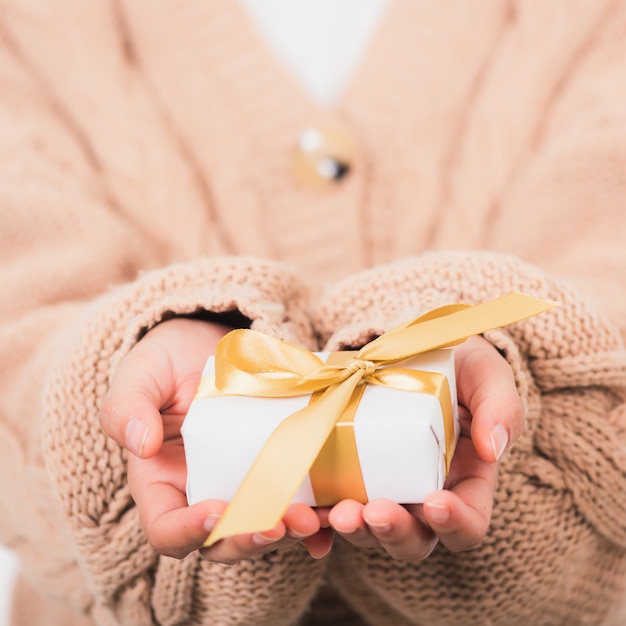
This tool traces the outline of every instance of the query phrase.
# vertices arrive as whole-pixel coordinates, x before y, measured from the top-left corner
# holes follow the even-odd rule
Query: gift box
[[[353,416],[348,420],[340,419],[309,475],[304,480],[292,501],[327,506],[345,497],[368,501],[379,498],[388,498],[400,503],[419,503],[429,493],[442,488],[446,477],[446,457],[451,454],[459,432],[457,413],[453,349],[443,349],[416,356],[393,366],[420,371],[442,373],[448,381],[452,403],[452,434],[447,443],[441,401],[434,395],[401,390],[378,385],[365,385]],[[187,496],[191,504],[210,498],[230,501],[269,437],[281,422],[310,403],[310,395],[281,398],[226,396],[195,398],[182,427],[187,465]],[[342,441],[344,429],[352,430],[357,458],[348,468],[350,453]],[[202,378],[212,378],[215,374],[215,360],[212,356],[206,363]],[[360,478],[350,476],[360,471],[364,492],[350,486]],[[328,353],[316,353],[325,362],[328,358]],[[296,440],[291,443],[296,449],[300,443]]]
[[[516,292],[476,305],[454,304],[444,306],[390,330],[355,352],[314,353],[255,331],[242,329],[230,332],[218,342],[215,359],[208,360],[196,394],[182,428],[187,464],[187,494],[190,505],[208,498],[230,502],[204,546],[229,536],[272,529],[281,519],[291,502],[301,502],[314,506],[328,506],[348,497],[363,502],[384,497],[402,504],[422,502],[427,494],[443,487],[459,432],[453,348],[469,337],[545,312],[557,304]]]

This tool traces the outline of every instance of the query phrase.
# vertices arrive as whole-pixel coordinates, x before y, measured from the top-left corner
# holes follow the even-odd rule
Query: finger
[[[320,530],[310,537],[302,540],[302,543],[312,557],[317,559],[322,558],[328,554],[332,548],[334,537],[334,532],[330,525],[329,519],[330,507],[315,507],[314,511],[318,518]]]
[[[320,528],[320,521],[318,516],[312,508],[302,503],[297,503],[291,505],[287,510],[282,520],[286,527],[288,535],[298,540],[308,537],[318,532]]]
[[[152,484],[145,498],[141,498],[137,504],[140,515],[141,524],[151,545],[161,554],[175,558],[183,558],[190,553],[200,548],[221,516],[226,505],[222,501],[210,500],[188,506],[183,494],[171,484],[158,482]],[[147,504],[149,499],[155,499],[155,505]]]
[[[100,413],[100,422],[105,433],[137,457],[145,458],[153,456],[160,448],[163,440],[163,428],[160,410],[175,385],[167,359],[164,354],[149,345],[138,343],[121,362],[105,398]],[[150,363],[149,369],[145,363]]]
[[[157,453],[163,441],[163,432],[161,414],[143,392],[137,389],[132,391],[125,391],[122,396],[114,392],[105,399],[100,416],[100,420],[105,433],[134,455],[140,458],[148,458]]]
[[[386,499],[379,499],[366,504],[363,510],[363,517],[372,535],[393,559],[411,561],[417,561],[425,559],[430,554],[437,544],[437,538],[430,528],[425,526],[403,506]]]
[[[422,512],[425,520],[446,547],[453,551],[469,550],[479,544],[484,538],[488,530],[493,506],[493,498],[497,481],[497,464],[488,463],[479,458],[470,441],[462,438],[460,454],[451,472],[452,482],[450,489],[432,493],[426,497],[422,508]]]
[[[270,550],[275,550],[281,547],[286,547],[297,541],[291,538],[286,538],[286,527],[281,521],[276,527],[262,532],[243,534],[225,538],[207,548],[201,548],[200,552],[203,558],[212,562],[227,564],[234,564],[242,560],[250,559],[257,555]],[[218,520],[212,520],[214,526]]]
[[[130,486],[139,511],[141,523],[152,546],[161,554],[175,558],[181,558],[200,548],[204,558],[217,562],[232,564],[269,549],[278,547],[278,542],[285,537],[286,527],[282,522],[273,529],[259,533],[235,536],[221,541],[209,548],[203,548],[203,544],[217,524],[227,506],[225,502],[216,500],[207,500],[188,507],[183,488],[175,482],[157,481],[142,485],[143,488],[136,489],[134,483],[138,478],[134,478]],[[141,463],[150,464],[152,460],[130,460],[130,466]],[[290,538],[285,544],[296,543],[295,539]],[[132,471],[129,475],[136,476],[139,473]]]
[[[290,506],[283,519],[287,527],[287,535],[301,542],[313,558],[321,558],[329,552],[332,546],[333,534],[329,528],[321,529],[321,517],[317,510],[303,504],[295,504]]]
[[[154,458],[143,460],[131,456],[128,461],[128,480],[131,492],[139,514],[141,524],[150,542],[159,553],[169,556],[180,558],[200,547],[208,535],[206,525],[212,523],[216,516],[221,515],[225,505],[219,501],[206,501],[189,507],[185,493],[185,476],[182,445],[169,444]]]
[[[208,560],[224,563],[235,563],[241,560],[251,558],[257,554],[271,550],[282,549],[309,538],[320,530],[319,519],[313,508],[303,504],[295,504],[290,506],[282,520],[277,526],[270,530],[254,533],[239,535],[227,538],[210,547],[201,550],[203,557]],[[313,542],[315,550],[318,544]]]
[[[322,528],[326,528],[330,527],[330,523],[328,519],[331,507],[316,507],[314,510],[317,515],[319,519],[320,527]]]
[[[185,505],[165,512],[153,519],[146,529],[146,533],[151,544],[160,554],[175,558],[183,558],[201,547],[221,516],[225,507],[225,503],[213,500],[203,502],[190,506]],[[162,484],[161,495],[167,496],[167,486]]]
[[[218,340],[231,329],[222,325],[192,319],[177,318],[160,323],[132,348],[119,364],[100,413],[101,424],[105,432],[134,455],[143,458],[152,457],[160,448],[164,435],[160,411],[168,409],[182,418],[190,403],[207,355],[213,353]],[[169,425],[173,432],[178,433],[179,423]]]
[[[510,445],[518,438],[522,431],[524,416],[523,406],[517,390],[514,376],[510,366],[491,344],[481,337],[472,337],[456,349],[456,364],[457,390],[459,403],[466,408],[472,416],[471,433],[475,448],[482,459],[489,462],[497,461]]]
[[[343,500],[334,506],[328,513],[328,521],[331,527],[346,540],[352,544],[359,547],[374,547],[378,546],[378,541],[372,535],[362,516],[364,505],[354,500]]]
[[[328,555],[332,548],[334,535],[332,529],[328,528],[321,528],[318,532],[309,537],[302,540],[302,543],[312,557],[316,559],[320,559]]]
[[[361,547],[373,547],[377,545],[377,541],[372,536],[362,516],[362,513],[364,505],[354,500],[343,500],[331,508],[327,516],[327,520],[332,529],[352,544]]]

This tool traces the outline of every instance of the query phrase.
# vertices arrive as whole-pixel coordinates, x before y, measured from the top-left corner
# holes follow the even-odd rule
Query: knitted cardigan
[[[501,1],[401,0],[392,3],[348,90],[333,110],[321,110],[263,45],[243,10],[234,2],[155,0],[0,0],[0,539],[21,557],[13,620],[16,625],[288,625],[305,618],[314,595],[329,589],[353,610],[357,623],[377,625],[614,625],[626,623],[626,186],[626,3],[608,0]],[[195,553],[180,561],[158,555],[143,536],[125,478],[125,453],[100,430],[97,413],[116,365],[146,330],[172,315],[242,313],[254,328],[313,349],[352,347],[435,306],[453,302],[479,302],[514,290],[558,300],[558,309],[490,335],[513,368],[526,410],[525,433],[502,460],[491,527],[480,547],[460,554],[440,547],[420,564],[394,561],[378,550],[358,550],[338,540],[329,557],[313,561],[300,546],[229,566],[205,562]],[[331,127],[350,137],[357,149],[346,177],[321,189],[294,180],[291,162],[304,129]],[[327,611],[325,624],[342,620]]]

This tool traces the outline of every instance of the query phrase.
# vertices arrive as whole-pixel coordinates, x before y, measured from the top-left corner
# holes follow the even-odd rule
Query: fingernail
[[[320,560],[326,557],[330,552],[330,550],[331,549],[327,550],[322,553],[316,554],[318,553],[309,553],[312,558],[316,560]]]
[[[205,519],[203,523],[203,529],[208,535],[212,532],[220,519],[221,515],[213,513],[208,515]]]
[[[508,442],[508,434],[505,428],[502,424],[498,423],[493,428],[490,435],[493,452],[496,460],[499,460],[506,449]]]
[[[424,506],[428,508],[430,517],[435,523],[440,524],[444,524],[449,520],[450,516],[450,511],[447,505],[443,504],[431,503],[425,503]]]
[[[126,442],[126,446],[136,457],[141,457],[148,433],[148,427],[140,420],[136,418],[132,418],[127,425],[125,433]]]
[[[357,532],[357,529],[353,527],[346,527],[342,528],[341,524],[336,524],[336,522],[333,526],[334,530],[343,535],[351,535]]]
[[[279,537],[274,538],[266,536],[261,533],[254,533],[252,538],[253,543],[260,546],[268,545],[277,541],[281,538]]]
[[[378,533],[385,533],[390,531],[392,527],[390,522],[386,521],[373,523],[364,518],[364,520],[368,527]]]

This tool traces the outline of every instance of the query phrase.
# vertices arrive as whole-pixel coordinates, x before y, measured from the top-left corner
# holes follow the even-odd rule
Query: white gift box
[[[420,503],[427,494],[442,488],[446,477],[446,444],[443,415],[440,403],[436,396],[375,385],[367,385],[356,412],[353,425],[361,473],[368,500],[387,498],[399,503]],[[238,396],[226,396],[194,399],[181,429],[184,442],[187,467],[187,497],[190,505],[209,498],[230,501],[266,441],[280,422],[309,403],[310,395],[288,398],[269,398]],[[454,441],[458,440],[459,430],[454,369],[454,354],[452,349],[443,349],[422,354],[392,366],[441,373],[447,377],[451,392],[454,422]],[[311,482],[307,476],[293,500],[314,506],[316,502]],[[214,372],[214,357],[209,357],[202,376],[212,376]],[[315,353],[325,361],[328,353]]]

